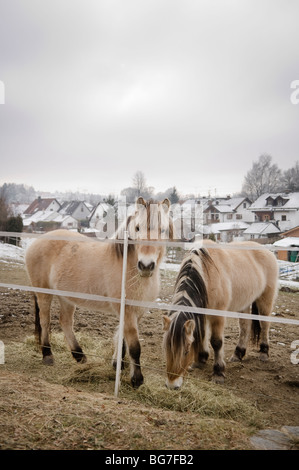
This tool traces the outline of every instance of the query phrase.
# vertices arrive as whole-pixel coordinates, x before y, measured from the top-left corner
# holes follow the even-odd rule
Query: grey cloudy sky
[[[264,152],[270,153],[280,168],[289,169],[299,158],[299,106],[290,103],[291,82],[299,78],[299,2],[295,0],[74,0],[0,0],[0,79],[5,85],[5,104],[0,105],[0,184],[7,182],[25,183],[41,190],[82,190],[101,193],[115,193],[132,184],[132,177],[137,170],[143,170],[148,184],[160,191],[175,185],[180,192],[205,195],[210,191],[222,195],[240,190],[244,176],[254,161]]]

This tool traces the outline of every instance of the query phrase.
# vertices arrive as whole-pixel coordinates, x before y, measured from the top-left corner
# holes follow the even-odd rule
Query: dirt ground
[[[115,408],[115,398],[103,388],[100,393],[87,391],[82,386],[66,387],[48,380],[40,365],[41,354],[32,346],[32,371],[22,369],[22,356],[17,357],[17,346],[33,335],[34,325],[31,294],[20,290],[0,289],[0,340],[5,344],[5,364],[0,365],[0,429],[2,411],[11,416],[11,429],[3,422],[0,436],[0,448],[106,448],[113,448],[111,442],[101,437],[90,442],[90,434],[84,440],[75,423],[62,422],[56,417],[56,422],[50,419],[50,407],[60,409],[62,401],[76,407],[78,419],[84,415],[87,420],[92,420],[92,427],[105,427],[105,433],[112,433],[115,448],[154,448],[158,449],[201,448],[215,449],[224,448],[251,448],[248,433],[231,420],[207,421],[199,420],[194,413],[181,413],[134,403],[134,399],[121,398],[121,412]],[[228,362],[237,342],[238,334],[238,321],[228,318],[225,333],[225,354],[227,362],[226,379],[223,387],[233,393],[236,397],[247,401],[263,414],[263,427],[276,428],[299,425],[299,365],[291,362],[292,342],[299,339],[299,326],[272,323],[270,333],[270,357],[268,363],[259,362],[257,348],[251,345],[242,363],[232,363]],[[146,382],[152,370],[158,370],[163,384],[165,379],[163,358],[161,353],[162,331],[161,311],[155,310],[144,315],[140,325],[140,338],[142,350],[141,361]],[[118,319],[99,312],[92,312],[78,308],[75,317],[75,331],[97,340],[111,342]],[[299,319],[299,293],[280,291],[274,309],[275,316]],[[22,264],[4,264],[0,262],[0,282],[10,282],[29,285]],[[175,272],[162,271],[161,301],[171,302]],[[48,408],[49,423],[42,425],[43,430],[32,427],[34,420],[29,418],[36,412],[36,406],[41,400]],[[194,370],[190,375],[195,381],[209,382],[212,370],[212,358],[203,370]],[[58,316],[58,304],[54,301],[52,319],[52,334],[60,331]],[[212,442],[202,427],[208,425],[210,432],[215,425],[215,435],[226,436],[219,443]],[[16,421],[16,412],[18,397],[25,397],[27,405],[22,411],[20,420]],[[37,444],[25,443],[25,435],[37,433]],[[186,419],[194,436],[186,438]],[[127,437],[132,435],[132,427],[135,422],[134,431],[137,437],[134,442]],[[66,368],[73,367],[74,362],[70,354]],[[198,432],[201,436],[200,444],[195,437]],[[91,409],[98,410],[91,418]],[[82,405],[78,413],[78,399]],[[138,418],[133,416],[138,408]],[[98,422],[103,424],[95,424],[95,415]],[[54,440],[52,432],[56,432]],[[66,440],[66,436],[73,436]]]

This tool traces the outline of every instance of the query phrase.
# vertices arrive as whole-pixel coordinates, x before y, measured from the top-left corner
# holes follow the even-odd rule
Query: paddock
[[[75,330],[85,348],[88,361],[87,365],[78,365],[72,359],[62,336],[54,302],[52,334],[53,349],[57,358],[55,367],[46,368],[41,364],[39,351],[35,347],[33,336],[33,320],[31,294],[25,291],[1,288],[0,338],[5,344],[5,363],[0,366],[2,424],[5,428],[0,442],[1,448],[37,448],[124,449],[252,449],[250,436],[259,429],[298,425],[299,381],[298,366],[291,361],[292,344],[299,339],[297,326],[281,323],[272,323],[270,333],[270,357],[268,363],[261,363],[257,360],[258,352],[252,345],[242,363],[227,363],[229,373],[224,386],[211,384],[212,360],[201,370],[196,370],[187,377],[181,391],[170,391],[165,388],[165,367],[162,361],[162,315],[167,312],[152,308],[149,314],[145,314],[140,324],[140,337],[143,353],[141,360],[146,382],[137,391],[131,388],[128,368],[122,374],[119,398],[114,398],[115,371],[110,367],[113,350],[112,337],[118,322],[118,317],[108,319],[104,312],[94,313],[79,307],[75,315]],[[297,293],[280,291],[274,308],[275,318],[299,320],[299,301]],[[0,261],[0,282],[23,285],[28,283],[22,263],[5,263]],[[238,337],[238,320],[228,317],[225,332],[225,354],[227,359],[232,354]],[[162,269],[161,302],[170,304],[176,272]]]

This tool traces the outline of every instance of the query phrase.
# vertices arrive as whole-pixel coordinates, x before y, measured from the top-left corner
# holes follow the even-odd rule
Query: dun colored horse
[[[123,255],[123,244],[94,241],[83,235],[63,230],[58,230],[42,236],[32,243],[26,253],[26,267],[33,287],[92,294],[120,299]],[[128,299],[152,301],[157,297],[160,285],[159,266],[165,252],[162,246],[140,243],[128,245],[126,292]],[[120,240],[127,229],[129,240],[152,240],[166,237],[173,238],[172,222],[169,216],[170,201],[166,198],[162,203],[146,202],[141,197],[137,201],[135,213],[129,217],[113,237]],[[74,314],[76,305],[106,312],[119,312],[119,304],[110,302],[92,301],[78,298],[59,296],[60,308],[60,323],[73,356],[79,362],[86,362],[86,357],[77,341],[73,329]],[[128,347],[131,366],[131,382],[134,387],[140,386],[143,382],[140,364],[141,349],[138,334],[138,324],[144,309],[136,307],[125,306],[123,358]],[[37,292],[35,296],[36,328],[41,346],[44,364],[52,365],[53,359],[49,338],[50,326],[50,309],[53,295]]]
[[[254,242],[246,243],[231,243],[227,249],[207,240],[200,249],[192,250],[183,261],[177,278],[173,303],[182,307],[181,311],[172,312],[169,316],[164,316],[164,335],[163,344],[166,357],[167,380],[166,385],[170,388],[178,388],[182,385],[184,376],[193,362],[195,367],[207,361],[209,354],[209,339],[214,352],[213,380],[221,384],[224,380],[225,363],[224,358],[224,333],[225,317],[219,316],[192,313],[184,311],[184,307],[197,307],[227,311],[250,313],[252,307],[252,313],[270,316],[277,291],[278,267],[274,254]],[[251,330],[251,320],[240,320],[240,331],[239,340],[231,360],[236,361],[242,360],[245,354]],[[268,359],[269,345],[269,321],[254,321],[259,324],[260,344],[260,359],[264,361]]]

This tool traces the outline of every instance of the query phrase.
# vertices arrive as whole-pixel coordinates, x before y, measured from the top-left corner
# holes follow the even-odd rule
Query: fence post
[[[120,383],[121,366],[122,358],[122,347],[123,341],[124,323],[125,307],[126,291],[125,287],[126,283],[127,261],[128,243],[128,233],[126,230],[124,233],[123,256],[123,262],[122,279],[121,292],[120,315],[119,328],[118,335],[117,358],[116,376],[115,383],[115,396],[117,397],[118,395]]]

